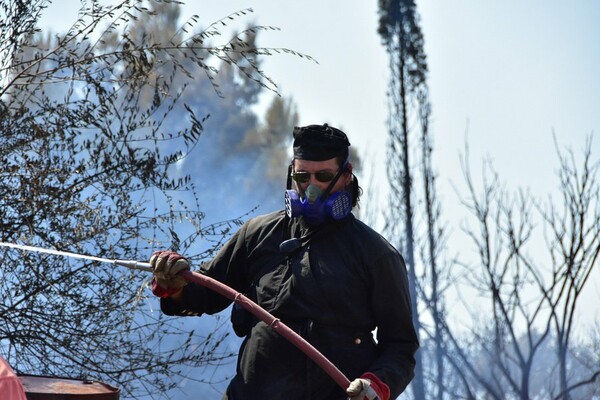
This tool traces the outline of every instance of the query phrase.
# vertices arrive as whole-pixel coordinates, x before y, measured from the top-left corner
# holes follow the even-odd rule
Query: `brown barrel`
[[[101,382],[89,380],[80,380],[58,377],[50,377],[30,375],[18,375],[25,389],[26,395],[28,400],[119,400],[120,389],[111,386]]]

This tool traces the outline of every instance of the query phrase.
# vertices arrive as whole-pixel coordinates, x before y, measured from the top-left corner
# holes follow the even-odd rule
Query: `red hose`
[[[305,354],[327,373],[344,391],[349,386],[350,382],[346,376],[322,354],[303,338],[296,333],[278,319],[247,297],[226,285],[205,275],[190,271],[184,271],[180,273],[188,282],[192,282],[208,288],[235,302],[271,327],[294,345]]]

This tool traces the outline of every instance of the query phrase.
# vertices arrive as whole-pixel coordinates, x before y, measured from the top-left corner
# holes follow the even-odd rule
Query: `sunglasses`
[[[300,183],[306,183],[310,181],[310,175],[314,175],[317,181],[324,183],[329,182],[335,178],[336,172],[324,171],[320,171],[312,173],[303,171],[298,172],[292,172],[291,176],[294,181]]]

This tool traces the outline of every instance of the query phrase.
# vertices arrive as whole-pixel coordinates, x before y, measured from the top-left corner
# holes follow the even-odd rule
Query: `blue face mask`
[[[317,226],[329,219],[338,220],[342,219],[350,214],[352,207],[352,199],[350,193],[346,191],[342,191],[336,192],[327,196],[323,199],[323,191],[314,185],[309,185],[306,190],[303,197],[295,190],[286,190],[285,197],[285,207],[287,215],[292,218],[303,216],[308,225]]]

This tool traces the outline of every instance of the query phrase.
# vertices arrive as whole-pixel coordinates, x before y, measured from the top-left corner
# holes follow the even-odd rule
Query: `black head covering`
[[[295,127],[293,131],[294,142],[293,144],[294,158],[298,159],[314,161],[324,161],[341,155],[347,158],[350,143],[345,133],[336,128],[325,125],[311,125],[303,127]]]

